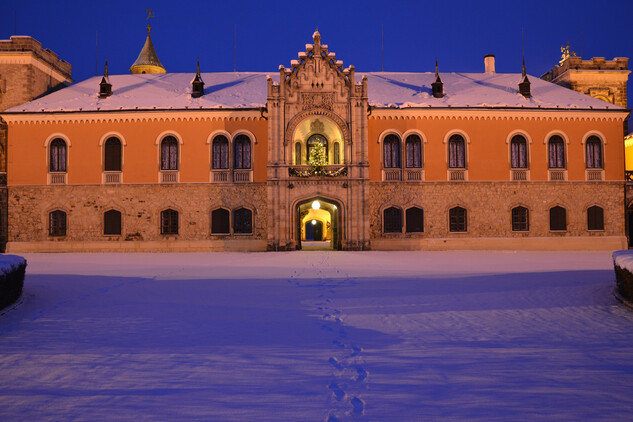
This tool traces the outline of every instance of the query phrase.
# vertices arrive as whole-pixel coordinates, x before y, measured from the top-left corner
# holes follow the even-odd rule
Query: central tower
[[[336,212],[339,241],[333,242],[332,247],[353,250],[369,249],[369,222],[367,198],[369,192],[367,138],[367,80],[364,76],[360,82],[356,84],[354,67],[343,68],[343,62],[322,43],[318,30],[313,33],[313,44],[306,44],[306,51],[298,53],[298,60],[293,60],[289,69],[281,65],[278,84],[269,76],[267,99],[269,148],[267,177],[268,199],[268,248],[272,250],[289,250],[301,247],[301,206],[311,200],[319,200],[329,204]],[[325,151],[320,162],[315,161],[315,149]],[[317,142],[325,148],[315,148]]]

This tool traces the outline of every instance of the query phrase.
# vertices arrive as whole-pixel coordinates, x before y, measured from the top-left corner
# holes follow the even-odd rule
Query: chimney
[[[485,56],[484,55],[485,73],[489,74],[493,74],[496,73],[495,70],[495,55],[490,54]]]

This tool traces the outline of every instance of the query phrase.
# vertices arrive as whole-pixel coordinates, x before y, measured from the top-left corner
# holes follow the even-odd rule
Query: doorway
[[[315,250],[316,249],[322,250],[326,249],[341,250],[340,232],[339,228],[340,222],[340,218],[339,207],[335,201],[328,200],[318,197],[303,201],[297,205],[296,212],[296,239],[297,249]]]

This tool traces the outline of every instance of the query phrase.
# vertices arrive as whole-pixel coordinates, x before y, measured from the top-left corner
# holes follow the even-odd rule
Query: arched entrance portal
[[[295,220],[297,249],[324,248],[329,248],[335,250],[341,250],[340,209],[340,205],[335,201],[316,197],[300,202],[296,207],[296,215]]]

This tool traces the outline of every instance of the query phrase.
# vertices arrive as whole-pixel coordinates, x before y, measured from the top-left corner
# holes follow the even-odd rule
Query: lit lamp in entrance
[[[320,209],[320,204],[318,200],[315,200],[312,204],[312,209],[316,210]],[[314,222],[313,224],[315,224]]]
[[[316,225],[317,221],[313,219],[311,222],[312,225]]]

